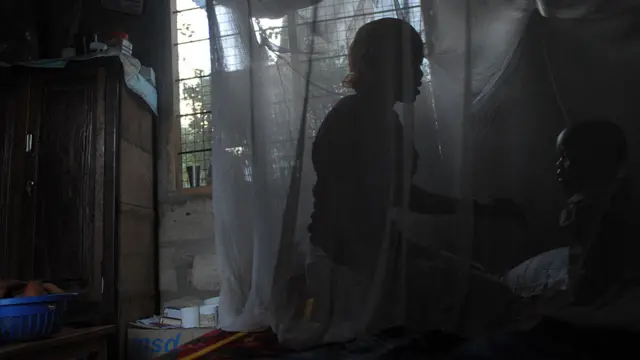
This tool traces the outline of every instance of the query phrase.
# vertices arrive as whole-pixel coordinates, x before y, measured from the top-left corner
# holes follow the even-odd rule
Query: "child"
[[[622,352],[632,349],[634,334],[640,327],[640,314],[637,310],[638,268],[639,242],[634,230],[637,219],[627,181],[626,170],[628,155],[627,144],[623,131],[613,123],[603,119],[577,123],[564,130],[558,137],[557,146],[560,158],[558,162],[558,178],[567,196],[567,207],[561,212],[560,225],[568,231],[569,261],[568,291],[549,294],[551,302],[543,304],[542,319],[537,326],[527,331],[508,332],[475,342],[460,349],[451,359],[555,359],[610,358],[612,349]]]
[[[569,230],[570,247],[569,270],[569,286],[575,302],[580,305],[591,305],[599,301],[606,301],[605,296],[613,287],[623,281],[624,275],[630,265],[626,259],[625,251],[630,250],[628,242],[632,236],[628,216],[631,209],[629,191],[626,181],[626,167],[628,155],[627,144],[623,130],[613,123],[605,120],[594,120],[579,123],[564,130],[559,136],[557,145],[560,158],[558,162],[558,179],[563,186],[568,198],[568,203],[560,218],[560,225]]]

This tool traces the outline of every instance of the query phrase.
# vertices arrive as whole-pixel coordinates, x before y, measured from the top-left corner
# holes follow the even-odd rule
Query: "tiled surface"
[[[151,154],[136,146],[125,139],[121,139],[120,150],[120,202],[132,205],[149,208],[153,208],[153,160]]]
[[[122,120],[120,126],[121,136],[129,142],[135,145],[151,155],[152,151],[152,124],[153,118],[147,105],[136,95],[125,89],[122,94],[121,101]]]
[[[120,211],[119,224],[120,254],[119,259],[121,271],[120,272],[119,291],[124,295],[129,296],[135,294],[147,294],[155,289],[156,277],[155,247],[156,247],[154,236],[154,215],[152,210],[125,204],[120,204]]]
[[[122,255],[142,255],[153,251],[154,243],[154,214],[152,209],[145,208],[120,203],[119,234],[121,240],[120,251]]]

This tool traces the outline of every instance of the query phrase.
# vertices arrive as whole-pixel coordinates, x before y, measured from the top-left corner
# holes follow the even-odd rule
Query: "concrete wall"
[[[217,295],[220,286],[218,270],[216,266],[214,241],[213,240],[213,217],[211,197],[207,196],[196,197],[183,195],[174,197],[162,206],[162,214],[160,228],[160,286],[162,302],[180,297],[193,296],[204,298]]]

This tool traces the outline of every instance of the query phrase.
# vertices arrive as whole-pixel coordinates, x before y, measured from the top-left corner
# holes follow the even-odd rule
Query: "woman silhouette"
[[[333,107],[320,127],[312,149],[312,157],[317,179],[313,192],[314,198],[314,208],[309,229],[312,244],[320,248],[336,263],[369,273],[377,259],[376,251],[384,236],[388,209],[401,206],[403,163],[403,127],[393,107],[396,102],[412,103],[416,100],[423,75],[421,65],[424,59],[424,45],[418,32],[407,22],[392,18],[385,18],[368,23],[359,29],[349,50],[349,63],[350,73],[344,83],[355,91],[354,95],[346,96]],[[438,214],[455,213],[458,203],[456,199],[431,193],[412,185],[410,192],[410,210],[417,213]],[[410,76],[404,74],[403,64],[411,63]],[[411,172],[415,174],[417,155],[414,150]]]
[[[404,270],[404,245],[399,224],[393,219],[393,209],[402,207],[404,166],[410,166],[412,175],[416,172],[417,156],[415,149],[412,164],[405,164],[403,145],[403,126],[393,108],[396,102],[414,103],[418,94],[423,74],[421,67],[424,58],[424,45],[418,32],[408,23],[399,19],[385,18],[368,23],[359,29],[349,50],[350,73],[344,83],[356,92],[340,100],[327,115],[319,130],[312,149],[312,158],[317,180],[313,190],[314,207],[309,228],[313,260],[307,264],[307,280],[314,298],[314,312],[325,342],[344,341],[357,334],[369,333],[404,324],[403,274]],[[425,214],[453,214],[460,208],[460,200],[428,192],[412,184],[409,193],[409,211]],[[503,201],[475,208],[495,212],[512,212],[517,209],[513,203]],[[411,258],[421,258],[430,251],[412,246],[410,252]]]

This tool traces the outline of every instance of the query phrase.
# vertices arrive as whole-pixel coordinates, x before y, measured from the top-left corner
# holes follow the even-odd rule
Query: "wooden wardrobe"
[[[125,86],[122,66],[118,57],[71,62],[63,69],[47,69],[23,67],[0,68],[0,279],[48,280],[69,291],[81,294],[70,311],[70,320],[90,324],[119,324],[123,336],[128,322],[154,313],[157,308],[157,253],[154,151],[154,117],[149,106]]]

